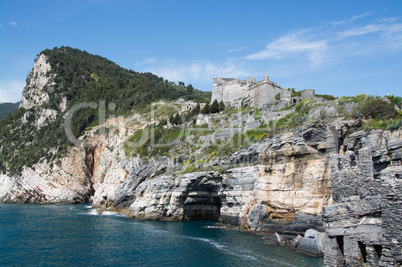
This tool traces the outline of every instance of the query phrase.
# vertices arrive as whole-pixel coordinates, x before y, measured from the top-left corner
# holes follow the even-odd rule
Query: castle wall
[[[226,103],[231,103],[231,105],[241,104],[242,100],[249,106],[261,108],[265,105],[271,103],[276,102],[275,95],[283,91],[284,91],[280,86],[273,82],[269,80],[267,74],[262,81],[255,82],[255,78],[249,77],[245,80],[231,79],[226,79],[222,78],[214,77],[214,85],[211,100],[211,104],[215,99],[219,102],[222,101]]]
[[[225,79],[214,77],[214,85],[211,100],[211,104],[216,99],[218,102],[222,101],[226,103],[227,102],[233,103],[237,100],[241,99],[248,95],[248,89],[245,81],[236,79]]]
[[[261,108],[265,105],[271,103],[276,102],[275,95],[279,93],[284,90],[281,87],[271,81],[267,80],[265,80],[256,84],[254,87],[250,88],[250,92],[249,95],[252,100],[252,106],[255,107]]]
[[[314,99],[315,97],[315,90],[311,89],[304,89],[303,91],[302,89],[301,96],[303,100],[306,99]]]
[[[282,90],[280,93],[280,100],[283,101],[290,101],[292,98],[292,92],[289,90]]]

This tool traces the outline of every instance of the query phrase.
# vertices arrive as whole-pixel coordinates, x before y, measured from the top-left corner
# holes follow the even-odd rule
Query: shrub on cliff
[[[400,108],[402,108],[402,97],[391,95],[387,96],[387,98],[391,100],[391,102],[398,106]]]
[[[396,111],[393,103],[390,103],[380,98],[372,97],[367,97],[363,102],[359,104],[358,109],[365,119],[387,119],[394,118],[396,114]]]

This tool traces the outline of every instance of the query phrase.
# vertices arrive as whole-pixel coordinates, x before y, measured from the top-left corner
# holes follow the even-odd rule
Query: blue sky
[[[313,88],[317,93],[348,96],[362,93],[380,96],[387,94],[402,95],[402,0],[374,1],[370,0],[302,1],[275,0],[270,1],[206,0],[186,0],[78,1],[0,0],[0,102],[19,102],[27,73],[32,67],[36,55],[46,48],[68,46],[106,57],[123,67],[140,72],[151,72],[175,82],[182,81],[202,90],[212,90],[213,76],[245,79],[248,75],[262,81],[264,74],[268,74],[271,80],[286,88],[306,89]]]

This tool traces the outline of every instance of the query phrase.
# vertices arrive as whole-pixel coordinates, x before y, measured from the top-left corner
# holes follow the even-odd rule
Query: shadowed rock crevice
[[[201,177],[203,178],[195,180],[188,188],[188,193],[185,198],[184,203],[183,220],[218,220],[220,216],[221,203],[221,199],[219,194],[220,186],[217,182],[216,178],[211,180],[206,177]]]
[[[87,179],[86,180],[86,185],[89,189],[86,195],[78,195],[78,196],[75,200],[78,204],[84,198],[84,202],[88,202],[91,197],[95,194],[94,183],[93,179],[95,167],[95,158],[96,146],[92,146],[86,145],[84,149],[85,149],[84,167],[84,171]]]

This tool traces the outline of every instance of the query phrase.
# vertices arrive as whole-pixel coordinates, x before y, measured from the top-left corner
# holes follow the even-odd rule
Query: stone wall
[[[279,85],[269,80],[268,75],[264,75],[264,80],[257,82],[256,83],[255,78],[249,77],[245,80],[222,78],[214,77],[213,90],[211,100],[211,104],[215,99],[219,101],[218,102],[222,101],[231,105],[241,105],[242,101],[245,104],[249,106],[261,108],[270,103],[276,102],[275,95],[285,90],[279,86]]]
[[[235,79],[229,79],[214,77],[213,90],[211,100],[212,104],[215,99],[219,102],[222,101],[226,103],[232,103],[238,100],[245,98],[248,94],[247,81]]]
[[[324,248],[325,260],[325,266],[364,266],[400,266],[402,262],[402,212],[401,207],[402,201],[401,178],[402,172],[401,159],[402,143],[400,131],[392,133],[379,130],[370,133],[361,131],[341,137],[343,143],[340,147],[340,154],[332,155],[331,160],[331,176],[333,204],[323,208],[322,216],[326,226],[326,240]]]
[[[306,89],[302,90],[301,94],[301,98],[304,100],[305,99],[314,99],[315,97],[315,90],[311,89]]]

